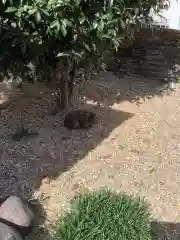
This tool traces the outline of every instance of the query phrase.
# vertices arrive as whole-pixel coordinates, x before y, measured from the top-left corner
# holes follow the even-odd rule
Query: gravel
[[[6,196],[10,194],[16,194],[26,198],[31,198],[35,195],[46,200],[43,205],[47,216],[46,221],[47,226],[53,224],[57,216],[69,207],[68,202],[76,193],[99,188],[105,186],[119,191],[142,196],[150,203],[152,210],[152,216],[158,224],[168,226],[173,225],[175,229],[173,237],[167,234],[167,239],[179,239],[176,224],[179,220],[180,212],[179,193],[180,179],[179,165],[180,153],[180,130],[179,126],[180,120],[180,90],[178,89],[174,92],[163,91],[153,80],[152,86],[147,80],[133,77],[134,85],[130,76],[119,79],[111,74],[97,76],[98,79],[87,86],[87,103],[77,105],[76,108],[83,108],[95,112],[98,118],[98,122],[92,129],[71,131],[63,127],[64,112],[52,117],[50,113],[54,105],[51,96],[47,94],[40,99],[29,99],[14,104],[2,113],[0,120],[0,196]],[[18,142],[12,141],[11,136],[18,128],[21,120],[25,120],[28,125],[32,125],[32,131],[38,131],[39,135],[37,138],[28,138]]]

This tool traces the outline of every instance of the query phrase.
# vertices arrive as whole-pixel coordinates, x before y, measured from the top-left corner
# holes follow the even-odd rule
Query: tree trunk
[[[2,17],[3,16],[6,9],[5,4],[3,4],[2,0],[0,2],[0,16]]]
[[[69,98],[68,95],[69,97],[68,84],[68,70],[66,73],[64,72],[61,80],[61,84],[60,89],[61,93],[60,104],[61,109],[66,109],[68,106],[69,102]]]
[[[90,81],[92,74],[92,60],[90,59],[85,69],[85,81],[88,81],[86,82]]]
[[[59,101],[59,107],[64,110],[65,109],[68,107],[69,99],[69,93],[68,84],[69,80],[68,67],[68,63],[67,59],[62,59],[64,60],[59,60],[57,64],[56,71],[56,77],[60,84],[60,88]]]
[[[77,62],[73,61],[73,67],[70,73],[69,80],[69,98],[68,96],[69,101],[69,103],[72,99],[74,91],[74,86],[76,75],[76,63]]]

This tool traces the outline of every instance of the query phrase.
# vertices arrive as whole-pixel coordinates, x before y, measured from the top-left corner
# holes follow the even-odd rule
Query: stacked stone
[[[11,196],[7,198],[2,200],[0,207],[0,240],[23,240],[25,236],[29,234],[32,224],[34,217],[34,215],[28,203],[27,203],[18,197],[14,196]]]

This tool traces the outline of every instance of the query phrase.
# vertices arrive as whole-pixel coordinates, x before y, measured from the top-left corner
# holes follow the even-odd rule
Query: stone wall
[[[153,32],[149,30],[144,30],[136,34],[135,40],[131,43],[125,44],[122,47],[116,55],[114,60],[109,64],[109,68],[118,74],[135,74],[144,77],[163,81],[167,81],[171,80],[175,81],[179,80],[180,74],[179,75],[180,65],[180,31],[176,31],[168,29],[154,31]]]

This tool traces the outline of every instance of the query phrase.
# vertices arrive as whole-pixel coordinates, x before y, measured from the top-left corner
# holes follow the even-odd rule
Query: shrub
[[[63,217],[58,220],[56,230],[53,239],[56,240],[115,240],[150,240],[150,232],[149,215],[148,208],[145,202],[137,198],[133,198],[128,196],[115,193],[108,190],[95,191],[95,192],[83,195],[78,195],[72,202],[71,207],[71,211]]]

